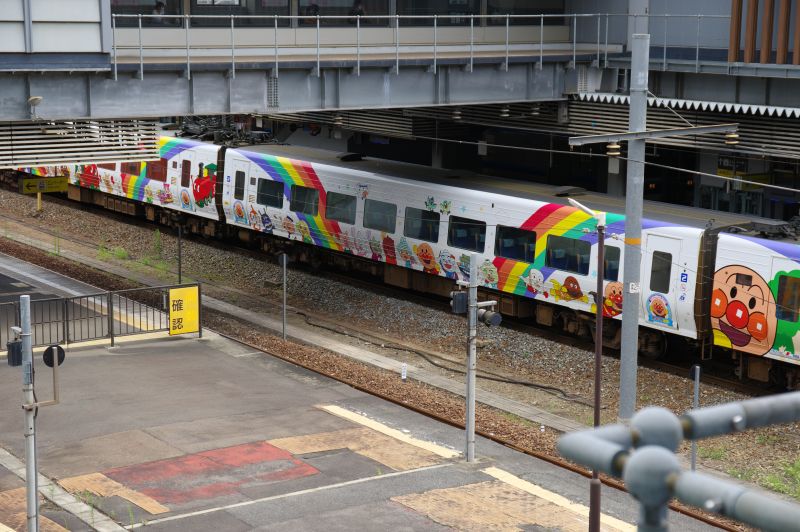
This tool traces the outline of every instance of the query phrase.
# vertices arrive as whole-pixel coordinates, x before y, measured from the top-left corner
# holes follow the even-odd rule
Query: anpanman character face
[[[751,269],[743,266],[727,266],[715,272],[711,304],[711,325],[714,330],[715,344],[757,355],[764,355],[772,346],[776,333],[776,317],[774,297],[766,281],[757,273]]]

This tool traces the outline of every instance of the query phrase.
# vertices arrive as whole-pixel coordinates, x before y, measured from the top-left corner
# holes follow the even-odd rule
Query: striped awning
[[[800,107],[788,107],[721,102],[670,98],[648,97],[648,106],[653,107],[668,107],[674,109],[681,109],[744,114],[795,118],[800,117]],[[629,95],[623,94],[594,92],[596,93],[579,93],[573,96],[578,100],[604,103],[629,104]]]

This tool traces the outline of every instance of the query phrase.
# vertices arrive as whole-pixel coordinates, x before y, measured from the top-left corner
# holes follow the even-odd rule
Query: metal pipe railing
[[[624,13],[594,13],[590,14],[470,15],[453,16],[439,15],[314,15],[316,36],[313,48],[317,75],[321,75],[321,64],[325,54],[321,41],[325,25],[354,25],[356,37],[351,45],[355,47],[355,73],[360,76],[362,57],[366,48],[394,47],[394,71],[399,72],[400,56],[406,51],[428,50],[431,55],[431,72],[437,72],[441,46],[461,47],[468,56],[469,70],[473,68],[476,46],[499,52],[503,58],[502,69],[508,69],[513,46],[522,53],[538,56],[539,68],[543,65],[545,47],[545,21],[556,21],[569,30],[572,62],[573,67],[580,57],[593,57],[597,65],[609,66],[609,49],[622,45],[627,37],[627,31],[619,30],[616,37],[611,35],[611,20],[620,20],[627,25],[627,19],[646,16],[651,21],[663,20],[661,69],[668,68],[668,49],[694,47],[694,69],[699,72],[702,49],[724,48],[701,43],[704,25],[730,21],[729,15],[675,15],[671,14],[631,15]],[[174,15],[112,14],[112,68],[116,80],[121,55],[134,50],[138,51],[139,77],[144,75],[145,56],[153,57],[152,52],[181,48],[168,45],[145,45],[144,33],[183,26],[187,78],[191,76],[191,61],[229,47],[231,77],[235,77],[237,60],[243,60],[245,50],[269,47],[268,42],[237,45],[236,29],[243,30],[241,21],[272,23],[274,75],[278,76],[280,57],[279,32],[296,33],[313,29],[303,25],[311,17],[300,15]],[[216,20],[230,26],[229,43],[191,44],[190,32],[211,29],[205,23]],[[433,40],[427,43],[409,43],[401,48],[400,27],[404,21],[408,27],[417,22],[422,26],[433,25]],[[694,43],[676,34],[671,37],[668,29],[669,19],[695,20]],[[483,28],[504,27],[504,39],[476,41],[474,28],[477,20]],[[367,22],[377,24],[368,29],[374,30],[382,22],[386,22],[385,30],[391,29],[390,38],[382,41],[373,30],[369,37],[374,40],[365,47],[364,33]],[[512,26],[535,26],[539,26],[539,38],[529,39],[519,34],[512,37]],[[451,32],[442,41],[440,27],[445,19],[459,20],[450,28],[464,28],[464,33]],[[124,41],[131,36],[123,33],[126,21],[133,21],[136,29],[136,44]],[[590,24],[581,30],[588,36],[594,28],[596,34],[592,42],[579,45],[578,31],[586,23]],[[347,42],[329,46],[333,49],[349,46]],[[303,49],[300,43],[282,47]],[[600,43],[603,23],[605,36]],[[295,38],[290,41],[296,43],[302,40]],[[490,27],[485,22],[495,22]]]

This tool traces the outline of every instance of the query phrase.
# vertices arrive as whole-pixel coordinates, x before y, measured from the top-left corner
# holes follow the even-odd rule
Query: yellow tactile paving
[[[344,418],[368,428],[400,441],[425,450],[444,458],[453,458],[462,454],[454,450],[444,447],[431,442],[423,441],[408,435],[399,430],[393,429],[378,422],[335,405],[323,405],[318,407],[336,416]]]
[[[467,531],[522,531],[524,526],[535,526],[567,532],[584,532],[588,527],[588,517],[571,512],[545,499],[534,496],[523,490],[499,480],[495,480],[452,488],[438,489],[418,494],[411,494],[392,498],[392,500],[427,516],[434,521],[444,525]],[[618,530],[605,526],[601,526],[601,530]]]
[[[22,531],[26,530],[27,511],[26,506],[26,492],[25,488],[19,488],[0,492],[0,532],[17,531]],[[67,532],[67,529],[54,522],[45,516],[40,514],[39,519],[39,529],[43,532]]]
[[[132,490],[100,473],[93,473],[89,474],[59,480],[59,484],[71,493],[76,493],[88,491],[98,496],[104,497],[117,496],[126,500],[138,506],[149,513],[155,515],[167,512],[170,510],[148,496],[139,492]]]
[[[504,470],[494,467],[490,467],[483,470],[483,472],[497,479],[526,492],[534,496],[545,500],[574,514],[580,515],[588,519],[589,513],[589,509],[587,506],[571,502],[569,499],[524,480]],[[626,532],[634,532],[636,527],[613,517],[603,514],[601,517],[601,523],[606,530],[616,530]]]
[[[440,461],[440,457],[431,452],[397,440],[391,437],[368,428],[355,428],[329,432],[271,440],[268,443],[297,455],[347,448],[354,452],[383,464],[397,471],[409,470],[436,464]]]

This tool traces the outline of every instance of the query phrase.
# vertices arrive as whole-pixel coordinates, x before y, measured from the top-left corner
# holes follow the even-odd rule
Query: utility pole
[[[25,441],[26,487],[27,511],[27,532],[38,532],[39,528],[38,493],[36,459],[35,426],[35,401],[33,382],[33,366],[30,303],[30,296],[23,294],[20,298],[20,313],[23,367],[23,386],[25,422],[25,429],[24,433]]]
[[[475,458],[475,388],[477,357],[476,337],[477,333],[477,318],[478,304],[477,299],[478,277],[478,257],[475,253],[470,255],[470,275],[468,291],[468,351],[466,383],[466,419],[465,423],[466,435],[466,452],[467,462],[473,462]]]
[[[629,420],[634,414],[636,405],[639,311],[640,305],[641,255],[641,247],[645,144],[645,138],[628,140],[625,228],[625,237],[623,283],[623,305],[621,339],[620,394],[619,419]],[[649,66],[649,48],[650,36],[646,34],[633,34],[632,39],[632,48],[630,94],[629,130],[633,133],[646,131],[647,98]]]

